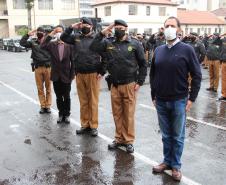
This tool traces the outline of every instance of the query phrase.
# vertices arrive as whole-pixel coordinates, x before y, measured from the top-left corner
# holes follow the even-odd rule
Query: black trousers
[[[54,91],[56,95],[56,99],[57,107],[59,111],[59,116],[70,116],[71,102],[70,95],[71,87],[71,83],[65,83],[60,80],[59,81],[53,82]]]

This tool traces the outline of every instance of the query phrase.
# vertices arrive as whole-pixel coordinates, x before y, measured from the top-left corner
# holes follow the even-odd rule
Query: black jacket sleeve
[[[27,34],[23,36],[20,41],[20,45],[27,48],[32,48],[32,42],[28,41],[29,37],[29,35]]]
[[[201,71],[200,65],[194,50],[192,47],[189,54],[189,71],[191,75],[192,79],[191,84],[191,90],[189,96],[189,100],[193,102],[195,101],[198,95],[198,93],[200,89],[202,76]]]
[[[137,47],[135,52],[136,58],[138,62],[139,70],[137,81],[137,82],[139,85],[143,85],[144,82],[147,74],[147,63],[145,59],[144,49],[141,47],[143,46],[137,43]]]
[[[60,39],[64,42],[68,44],[70,44],[74,45],[75,43],[75,35],[72,34],[73,28],[71,27],[70,27],[66,28],[66,29],[62,34]]]
[[[107,51],[106,50],[107,44],[105,38],[104,40],[104,36],[100,31],[95,37],[93,41],[90,46],[90,49],[96,52],[102,56],[103,52]]]
[[[200,43],[199,44],[199,52],[200,54],[199,59],[200,63],[203,62],[206,54],[206,52],[204,44]]]

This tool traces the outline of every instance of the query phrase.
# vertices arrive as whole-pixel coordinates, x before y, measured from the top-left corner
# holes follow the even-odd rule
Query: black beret
[[[81,17],[81,22],[85,24],[93,25],[92,21],[88,18],[87,17],[83,17],[82,19]]]
[[[45,32],[44,28],[40,27],[38,27],[37,30],[37,32]]]
[[[212,34],[216,36],[219,37],[220,35],[220,34],[216,32]]]
[[[190,36],[191,35],[198,37],[199,36],[198,33],[194,32],[190,32]]]
[[[123,20],[117,19],[119,20],[115,20],[114,23],[116,25],[121,25],[127,27],[128,27],[127,23]]]

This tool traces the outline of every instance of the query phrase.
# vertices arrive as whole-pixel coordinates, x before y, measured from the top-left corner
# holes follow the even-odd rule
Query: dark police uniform
[[[111,99],[113,115],[116,128],[115,135],[115,142],[121,144],[125,144],[129,145],[133,144],[135,138],[134,125],[134,119],[136,100],[137,94],[135,90],[134,90],[136,83],[140,85],[144,83],[147,71],[147,65],[145,59],[144,51],[140,43],[135,39],[128,37],[124,40],[120,41],[115,38],[108,39],[104,38],[104,35],[100,32],[95,38],[91,45],[91,49],[101,54],[104,54],[107,62],[107,69],[110,74],[112,83],[111,90]],[[114,23],[120,25],[127,26],[124,21],[119,20]]]
[[[208,42],[207,52],[206,53],[209,65],[209,71],[210,83],[210,87],[206,89],[209,90],[217,92],[218,87],[219,83],[219,78],[220,60],[220,54],[222,43],[222,42],[218,36],[220,35],[218,34],[216,34],[214,35],[218,37],[214,39],[209,39]]]
[[[222,99],[223,97],[225,101],[226,99],[226,38],[225,36],[222,40],[222,46],[220,55],[220,59],[222,63],[221,67],[222,73],[221,75],[222,77],[221,76],[222,80],[221,78],[222,84]]]
[[[22,37],[22,38],[20,42],[20,45],[25,47],[27,48],[31,48],[32,50],[31,58],[33,59],[32,66],[35,73],[36,86],[37,86],[38,91],[38,95],[41,107],[43,109],[49,110],[52,103],[51,90],[51,83],[50,76],[51,70],[50,66],[51,62],[51,57],[48,51],[45,50],[40,47],[41,41],[37,39],[38,40],[33,40],[29,41],[29,35],[27,34]],[[36,31],[40,31],[44,32],[44,28],[39,27]],[[40,113],[44,113],[41,110]],[[45,84],[45,88],[44,90],[44,86]]]
[[[81,129],[76,132],[78,134],[82,134],[84,130],[91,128],[94,132],[98,127],[98,108],[99,96],[100,82],[97,78],[98,74],[104,74],[104,71],[102,70],[101,59],[100,55],[90,49],[90,45],[95,37],[94,33],[87,35],[81,34],[83,33],[72,34],[73,29],[74,28],[70,27],[65,30],[60,39],[66,43],[74,45],[74,56],[75,64],[76,82],[79,100],[80,102],[80,111]],[[92,25],[91,19],[86,18],[82,18],[82,22],[87,24]],[[91,134],[94,136],[97,134]]]

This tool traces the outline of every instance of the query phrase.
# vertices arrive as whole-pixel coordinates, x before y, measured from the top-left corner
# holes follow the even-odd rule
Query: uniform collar
[[[129,36],[127,36],[125,40],[119,42],[131,42],[132,38]],[[113,42],[118,42],[118,40],[116,40],[116,37],[114,37]]]

